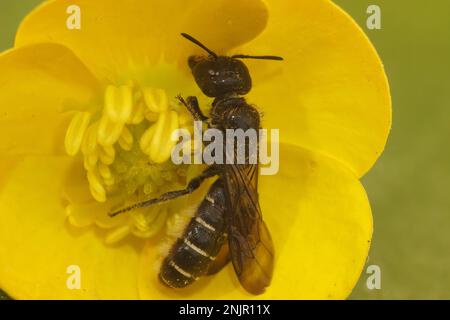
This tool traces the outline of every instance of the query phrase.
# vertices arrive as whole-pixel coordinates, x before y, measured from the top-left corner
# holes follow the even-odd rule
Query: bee
[[[163,284],[173,288],[183,288],[193,283],[200,277],[216,273],[231,261],[239,281],[245,290],[252,294],[262,294],[271,282],[274,266],[274,246],[268,229],[263,220],[258,198],[258,164],[250,164],[246,155],[244,163],[212,164],[197,177],[189,181],[185,189],[168,192],[157,198],[148,200],[111,214],[113,216],[131,210],[161,203],[192,193],[208,178],[217,177],[197,209],[195,214],[162,262],[159,274],[159,278]],[[260,115],[254,106],[247,103],[244,97],[252,88],[252,81],[248,68],[241,59],[284,60],[276,56],[253,56],[245,55],[219,56],[192,36],[182,32],[182,36],[206,51],[208,55],[188,57],[188,63],[196,83],[205,95],[214,99],[209,118],[202,113],[197,98],[192,96],[185,99],[178,95],[179,100],[189,111],[195,120],[206,122],[210,128],[218,129],[225,133],[226,129],[260,130]],[[246,147],[237,145],[231,152],[237,153],[237,148]]]

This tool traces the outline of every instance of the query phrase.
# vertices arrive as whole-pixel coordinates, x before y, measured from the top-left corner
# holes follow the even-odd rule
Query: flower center
[[[73,157],[81,154],[87,179],[90,194],[94,203],[69,203],[66,211],[72,224],[79,225],[79,219],[86,219],[110,230],[105,241],[112,243],[131,233],[137,236],[147,238],[156,234],[164,226],[170,210],[170,203],[153,207],[139,209],[112,219],[106,215],[112,210],[125,207],[140,201],[156,197],[165,192],[185,187],[189,167],[185,165],[175,166],[170,159],[172,149],[177,142],[171,139],[172,132],[179,128],[191,129],[193,121],[191,115],[174,98],[170,98],[165,89],[150,87],[141,88],[135,85],[124,85],[118,86],[110,85],[105,89],[103,108],[97,112],[76,112],[66,132],[65,143],[66,152]]]

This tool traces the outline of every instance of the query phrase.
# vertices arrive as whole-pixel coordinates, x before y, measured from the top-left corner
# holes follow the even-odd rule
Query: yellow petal
[[[239,285],[231,265],[214,276],[201,279],[190,288],[177,291],[163,287],[156,281],[158,246],[149,241],[142,256],[139,283],[141,297],[148,299],[181,298],[208,299],[245,299],[249,298],[278,299],[342,299],[349,295],[359,277],[366,259],[372,235],[372,216],[365,190],[351,171],[332,159],[292,146],[282,145],[280,152],[280,172],[274,176],[262,176],[260,180],[260,201],[264,217],[273,238],[276,256],[274,277],[271,285],[263,295],[255,297],[244,292]]]
[[[17,154],[32,153],[37,154],[64,153],[64,139],[71,117],[63,112],[71,109],[86,110],[96,95],[98,83],[85,67],[69,49],[57,44],[38,44],[8,51],[0,55],[0,132],[3,137],[0,143],[0,154]]]
[[[273,54],[283,56],[286,60],[282,62],[246,60],[254,79],[254,88],[249,97],[250,102],[258,104],[264,114],[264,127],[280,128],[280,139],[284,142],[297,145],[323,153],[344,163],[360,177],[369,170],[384,149],[391,124],[391,102],[387,79],[381,61],[366,35],[349,16],[330,1],[324,0],[307,1],[303,0],[268,0],[270,15],[269,24],[262,35],[238,51],[247,54]]]
[[[0,287],[14,298],[21,299],[134,299],[138,297],[137,292],[136,276],[138,265],[138,255],[141,244],[124,241],[119,246],[111,247],[105,245],[103,241],[104,235],[95,233],[93,229],[83,230],[71,227],[67,222],[61,198],[61,190],[66,170],[71,166],[67,160],[30,157],[29,159],[19,164],[11,174],[10,182],[4,186],[0,195],[0,255],[1,259],[0,270]],[[72,290],[67,287],[68,267],[73,265],[79,266],[81,271],[81,290]]]
[[[3,187],[3,186],[7,184],[9,178],[14,168],[17,164],[20,159],[20,157],[2,157],[0,160],[0,193]]]
[[[29,15],[21,25],[16,40],[16,45],[21,46],[25,44],[50,40],[64,44],[75,51],[100,78],[120,82],[126,74],[133,74],[143,67],[154,64],[163,57],[170,62],[180,59],[185,66],[188,55],[200,51],[180,36],[180,32],[189,32],[201,39],[215,50],[222,51],[241,44],[253,38],[262,31],[266,23],[268,14],[265,4],[260,0],[218,0],[214,1],[204,0],[172,0],[168,1],[152,0],[55,0],[44,4]],[[80,30],[70,30],[65,23],[71,15],[67,13],[67,7],[77,5],[81,10]]]

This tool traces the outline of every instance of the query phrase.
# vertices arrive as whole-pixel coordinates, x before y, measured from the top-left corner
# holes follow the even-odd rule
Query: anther
[[[111,119],[105,116],[103,116],[100,121],[98,132],[98,142],[103,146],[111,146],[117,142],[121,135],[123,130],[124,124],[120,122],[116,123],[111,121]]]
[[[151,143],[149,153],[150,159],[156,163],[162,163],[168,160],[170,157],[173,147],[176,143],[176,141],[172,141],[171,136],[174,131],[178,129],[178,114],[174,111],[166,111],[161,114],[159,119],[155,126],[156,126],[154,134]]]
[[[87,112],[77,112],[71,121],[68,128],[66,132],[65,141],[65,148],[67,153],[71,156],[73,156],[77,154],[81,146],[86,130],[88,127],[91,118],[91,114]]]
[[[92,153],[96,150],[97,144],[97,139],[98,123],[97,123],[90,125],[88,129],[86,131],[82,144],[82,152],[86,155]]]
[[[115,158],[115,150],[113,146],[101,146],[100,149],[99,153],[99,157],[101,162],[107,165],[111,165],[114,162]]]
[[[131,86],[124,86],[116,87],[111,85],[107,87],[105,94],[105,114],[112,122],[117,123],[125,123],[129,118],[132,112],[133,104],[133,94]]]
[[[146,88],[143,93],[144,93],[144,98],[147,105],[150,111],[157,113],[159,113],[167,110],[169,106],[169,102],[168,97],[166,91],[162,89]]]
[[[87,176],[90,187],[91,194],[92,194],[95,199],[99,202],[105,202],[106,200],[106,192],[97,173],[96,174],[95,170],[89,170]]]
[[[127,151],[131,150],[131,149],[133,145],[133,136],[129,130],[125,125],[122,132],[122,133],[118,141],[119,144],[121,148]]]

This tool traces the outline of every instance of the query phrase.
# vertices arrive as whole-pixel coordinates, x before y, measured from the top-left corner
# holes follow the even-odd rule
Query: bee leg
[[[199,103],[197,97],[193,96],[189,96],[186,100],[180,95],[178,95],[177,98],[188,110],[191,113],[195,120],[202,121],[206,121],[209,119],[202,112],[199,106]]]
[[[210,166],[198,176],[190,180],[186,188],[182,190],[172,191],[161,195],[160,197],[141,202],[126,208],[110,213],[109,214],[110,217],[113,217],[125,212],[153,205],[172,200],[177,198],[191,193],[198,189],[205,180],[214,176],[218,175],[219,172],[217,168]]]

